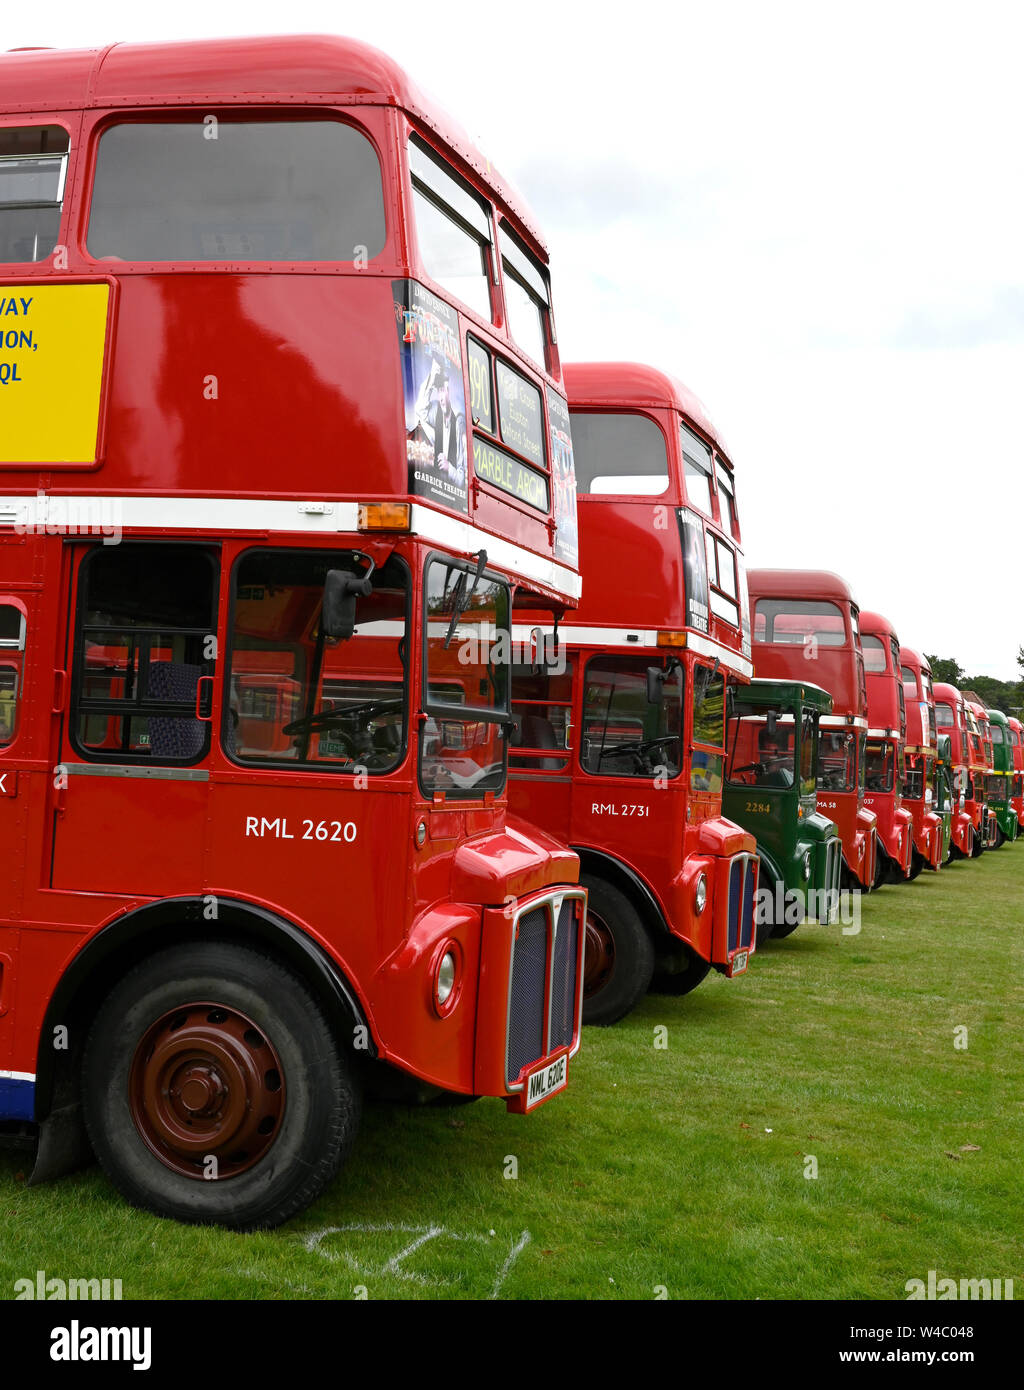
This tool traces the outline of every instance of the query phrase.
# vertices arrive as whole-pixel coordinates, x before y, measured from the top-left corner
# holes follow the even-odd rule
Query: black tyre
[[[912,859],[910,871],[906,877],[906,881],[912,881],[918,877],[922,871],[926,862],[923,855],[914,847],[912,851]]]
[[[321,1009],[304,985],[275,959],[247,946],[212,940],[169,948],[152,955],[120,980],[100,1007],[87,1040],[83,1063],[83,1113],[94,1152],[112,1182],[132,1204],[181,1221],[247,1230],[277,1226],[309,1205],[331,1181],[352,1146],[361,1110],[361,1092],[348,1059],[340,1052]]]
[[[624,893],[601,878],[584,875],[582,881],[589,894],[583,988],[583,1023],[609,1026],[630,1012],[647,991],[652,979],[655,958],[653,942],[638,912]]]
[[[972,828],[972,842],[971,857],[976,858],[981,857],[985,849],[985,846],[983,833],[976,828]]]
[[[680,969],[672,972],[661,970],[654,972],[650,986],[651,992],[676,997],[681,997],[689,993],[703,982],[711,970],[711,963],[701,957],[684,943],[680,943],[679,960]]]
[[[875,863],[875,872],[873,881],[871,886],[873,891],[877,889],[890,880],[891,861],[888,854],[883,847],[880,839],[876,834]]]

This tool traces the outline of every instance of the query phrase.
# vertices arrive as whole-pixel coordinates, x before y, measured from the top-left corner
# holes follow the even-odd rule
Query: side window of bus
[[[706,515],[712,518],[712,455],[709,447],[684,425],[680,423],[681,448],[684,462],[685,489],[687,501]]]
[[[437,283],[486,321],[492,320],[490,287],[494,252],[490,211],[480,198],[440,158],[415,136],[410,136],[408,147],[417,237],[424,268]]]
[[[503,221],[499,229],[499,241],[502,259],[506,315],[511,338],[542,369],[546,367],[550,298],[547,272]]]
[[[213,675],[218,574],[216,554],[203,546],[125,543],[117,547],[95,549],[84,558],[79,571],[72,712],[69,722],[72,743],[81,756],[98,761],[188,765],[199,761],[209,750],[208,702],[212,685],[199,686],[202,678]]]
[[[69,147],[68,133],[60,126],[0,128],[0,264],[36,263],[50,256],[58,242]]]
[[[571,710],[572,706],[573,666],[568,662],[562,671],[542,665],[514,665],[512,671],[512,712],[517,724],[510,741],[512,750],[524,749],[528,752],[510,752],[510,769],[561,771],[568,767],[568,758],[562,754],[572,746]]]
[[[266,262],[348,262],[377,256],[384,247],[386,234],[381,167],[373,145],[361,131],[340,121],[294,119],[254,122],[220,119],[215,126],[195,115],[189,119],[115,125],[105,131],[99,143],[88,231],[88,249],[93,258],[149,262],[261,261]]]
[[[732,476],[721,462],[716,462],[716,468],[722,528],[732,535],[734,539],[738,539],[734,481]]]
[[[649,417],[628,413],[598,413],[571,411],[571,423],[577,494],[652,496],[665,493],[669,482],[668,458],[665,439],[659,426]]]
[[[12,743],[17,733],[17,717],[23,681],[27,628],[26,612],[19,600],[0,596],[0,749]]]
[[[735,553],[731,546],[708,530],[706,534],[706,549],[710,590],[710,605],[713,612],[736,628],[740,627],[740,612],[738,600]]]

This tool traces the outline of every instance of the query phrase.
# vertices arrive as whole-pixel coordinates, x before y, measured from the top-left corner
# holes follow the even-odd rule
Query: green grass
[[[96,1168],[41,1189],[24,1187],[25,1157],[0,1154],[0,1296],[13,1297],[15,1279],[36,1276],[122,1278],[124,1298],[353,1298],[361,1285],[375,1298],[604,1298],[652,1298],[660,1285],[671,1298],[901,1298],[912,1277],[1013,1277],[1023,1292],[1021,1169],[1024,1132],[1024,847],[1022,843],[866,898],[860,935],[843,936],[838,928],[804,927],[754,958],[747,976],[731,983],[715,975],[681,1001],[651,995],[631,1017],[610,1030],[588,1029],[565,1095],[527,1119],[511,1116],[494,1100],[456,1108],[368,1107],[355,1155],[328,1193],[310,1211],[276,1232],[252,1235],[183,1227],[127,1208]],[[966,1051],[953,1047],[957,1027],[968,1029]],[[804,1177],[808,1155],[817,1158],[817,1179]],[[667,1027],[667,1049],[653,1046],[660,1025]],[[504,1176],[509,1155],[518,1161],[518,1177]]]

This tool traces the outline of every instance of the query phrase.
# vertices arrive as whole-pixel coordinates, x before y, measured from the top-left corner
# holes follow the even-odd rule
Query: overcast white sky
[[[387,50],[460,119],[491,160],[523,190],[550,242],[558,330],[564,359],[645,359],[677,374],[701,397],[732,450],[749,566],[831,567],[849,579],[862,606],[886,613],[907,645],[958,658],[970,673],[1015,679],[1024,622],[1024,497],[1021,416],[1024,376],[1024,6],[1018,3],[696,4],[410,4],[339,5],[321,0],[222,0],[149,7],[137,0],[53,1],[8,8],[0,25],[0,45],[92,46],[109,42],[318,30],[351,34]]]

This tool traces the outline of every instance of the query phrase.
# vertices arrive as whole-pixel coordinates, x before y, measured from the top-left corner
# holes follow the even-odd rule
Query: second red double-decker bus
[[[861,610],[859,624],[866,679],[868,718],[865,775],[865,804],[876,814],[879,862],[876,866],[876,883],[887,879],[895,883],[914,876],[913,851],[913,822],[910,812],[902,807],[906,721],[905,701],[900,663],[900,646],[894,628],[881,614]]]
[[[659,988],[682,994],[697,985],[713,966],[730,977],[743,971],[753,950],[757,861],[754,837],[721,815],[727,703],[730,684],[751,677],[746,593],[732,463],[699,402],[681,383],[657,369],[630,363],[566,365],[579,502],[582,602],[560,634],[565,663],[553,668],[524,656],[513,680],[513,709],[520,723],[511,760],[510,793],[512,807],[577,850],[589,896],[584,994],[584,1021],[612,1023],[634,1006],[656,975]]]
[[[341,38],[271,38],[0,57],[0,381],[0,1120],[37,1127],[36,1179],[56,1174],[92,1149],[128,1199],[166,1215],[245,1228],[277,1224],[311,1201],[335,1173],[357,1130],[363,1061],[416,1084],[529,1110],[560,1090],[579,1042],[584,905],[575,854],[506,815],[512,615],[519,604],[559,614],[578,594],[572,490],[561,485],[568,431],[543,243],[524,208],[459,132],[384,54]]]
[[[924,866],[937,871],[948,857],[953,810],[943,799],[940,813],[936,782],[938,751],[934,701],[930,665],[920,653],[900,645],[900,668],[907,726],[902,803],[913,819],[913,865],[909,877],[913,878]]]
[[[865,805],[866,740],[868,727],[866,686],[858,623],[859,611],[847,582],[829,571],[762,569],[748,572],[756,675],[768,679],[811,680],[832,694],[834,712],[820,719],[817,809],[836,824],[842,839],[846,880],[869,891],[876,883],[877,817]]]

